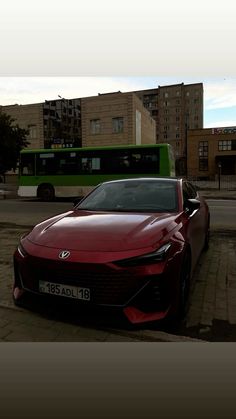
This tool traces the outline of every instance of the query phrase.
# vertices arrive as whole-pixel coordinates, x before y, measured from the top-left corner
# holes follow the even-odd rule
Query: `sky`
[[[60,96],[67,99],[91,96],[103,93],[119,91],[124,92],[152,88],[172,84],[182,83],[186,84],[203,82],[204,92],[204,128],[213,127],[217,127],[236,126],[236,78],[211,78],[203,79],[199,77],[190,78],[161,77],[107,77],[46,77],[0,77],[0,105],[25,104],[44,102],[46,100],[51,100],[56,99]]]
[[[96,95],[100,93],[119,91],[133,91],[180,83],[204,83],[204,127],[219,127],[236,126],[236,62],[233,51],[233,41],[236,37],[236,0],[227,0],[215,2],[200,0],[196,3],[188,0],[170,0],[164,3],[153,0],[138,1],[134,0],[102,0],[89,0],[81,2],[77,0],[42,0],[38,2],[30,0],[9,0],[1,5],[0,26],[0,105],[40,103],[46,100],[55,100],[59,96],[70,99]]]

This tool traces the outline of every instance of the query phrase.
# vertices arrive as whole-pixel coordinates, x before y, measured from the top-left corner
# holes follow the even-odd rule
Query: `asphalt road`
[[[31,226],[47,218],[62,212],[70,211],[73,207],[73,202],[68,201],[44,202],[28,200],[11,199],[9,200],[0,200],[0,223],[11,223],[19,225]],[[217,229],[236,230],[236,221],[235,217],[236,211],[236,200],[211,200],[207,200],[211,214],[211,227],[213,230]]]
[[[236,230],[236,220],[235,216],[236,214],[236,200],[215,200],[211,199],[213,200],[207,200],[208,205],[209,205],[211,216],[211,227],[214,229],[219,229]]]

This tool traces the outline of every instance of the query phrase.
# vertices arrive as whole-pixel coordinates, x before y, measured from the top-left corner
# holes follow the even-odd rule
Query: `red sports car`
[[[31,232],[21,238],[20,243],[14,255],[14,278],[13,297],[16,304],[22,303],[25,293],[50,294],[56,299],[69,299],[84,303],[88,306],[107,306],[120,308],[132,324],[167,318],[167,316],[179,318],[185,314],[192,273],[202,250],[208,246],[210,219],[208,207],[191,183],[182,179],[172,178],[138,178],[106,182],[99,185],[76,205],[72,210],[44,221],[33,228]]]

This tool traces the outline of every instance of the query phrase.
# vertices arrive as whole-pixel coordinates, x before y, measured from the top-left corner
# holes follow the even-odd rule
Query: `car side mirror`
[[[200,201],[196,199],[187,199],[185,202],[184,206],[185,210],[187,213],[192,215],[192,214],[200,208]]]

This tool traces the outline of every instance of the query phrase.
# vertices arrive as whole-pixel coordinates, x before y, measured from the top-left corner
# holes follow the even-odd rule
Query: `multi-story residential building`
[[[187,159],[188,163],[187,172],[189,176],[195,177],[201,179],[214,179],[220,169],[222,175],[236,175],[236,127],[225,127],[223,128],[212,128],[189,130],[188,133]]]
[[[135,92],[142,101],[144,105],[149,111],[156,122],[156,143],[167,142],[171,144],[175,153],[177,164],[177,171],[181,172],[185,172],[185,163],[187,148],[187,129],[199,129],[203,128],[203,83],[189,84],[180,83],[180,84],[165,86],[158,86],[158,88],[138,91]]]
[[[23,105],[16,105],[2,106],[2,111],[11,116],[20,127],[28,130],[29,134],[28,139],[30,143],[30,148],[51,148],[62,147],[81,146],[81,122],[80,99],[74,99],[70,100],[64,99],[48,101],[43,103]]]
[[[81,100],[82,132],[82,146],[113,145],[142,144],[150,144],[156,142],[156,123],[135,93],[128,93],[114,92],[116,93],[100,94],[98,96],[83,98]]]

